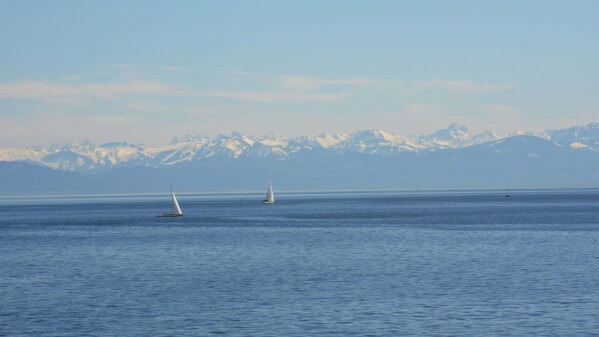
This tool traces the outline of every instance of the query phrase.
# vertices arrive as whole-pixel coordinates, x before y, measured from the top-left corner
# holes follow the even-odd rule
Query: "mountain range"
[[[204,136],[188,136],[173,139],[170,144],[159,146],[136,145],[125,142],[114,142],[97,146],[87,141],[26,148],[0,148],[0,194],[67,193],[116,193],[159,192],[172,179],[181,191],[235,191],[261,189],[269,179],[284,189],[363,189],[489,187],[511,187],[599,186],[599,122],[586,125],[547,131],[537,134],[523,132],[501,137],[489,131],[473,135],[464,125],[454,124],[428,135],[406,136],[378,130],[359,131],[351,134],[333,133],[287,138],[278,135],[246,136],[237,132],[212,138]]]

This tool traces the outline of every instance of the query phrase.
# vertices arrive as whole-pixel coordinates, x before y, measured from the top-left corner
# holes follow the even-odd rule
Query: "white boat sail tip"
[[[267,193],[265,200],[262,202],[267,205],[271,205],[275,203],[274,195],[271,182],[269,182]]]
[[[161,214],[159,217],[176,217],[183,216],[183,213],[179,205],[175,195],[171,186],[171,193],[172,207],[172,211]]]

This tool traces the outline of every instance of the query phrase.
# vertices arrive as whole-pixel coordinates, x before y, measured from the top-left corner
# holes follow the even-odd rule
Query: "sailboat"
[[[269,183],[266,198],[263,202],[267,205],[271,205],[275,203],[274,195],[271,182],[269,180]]]
[[[174,217],[183,216],[183,213],[179,205],[171,185],[171,191],[172,207],[172,211],[161,214],[159,217]]]

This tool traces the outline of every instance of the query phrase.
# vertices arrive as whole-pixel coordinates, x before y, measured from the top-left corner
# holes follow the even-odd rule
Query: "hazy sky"
[[[464,124],[474,131],[492,130],[502,134],[524,129],[534,131],[599,121],[599,1],[200,1],[0,1],[0,147],[86,140],[98,143],[120,140],[157,145],[186,134],[214,135],[236,131],[248,134],[277,133],[288,136],[334,131],[349,132],[365,129],[379,129],[406,135],[432,132],[453,122]]]

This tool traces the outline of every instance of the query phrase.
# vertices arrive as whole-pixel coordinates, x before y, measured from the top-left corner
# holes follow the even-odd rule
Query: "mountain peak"
[[[543,136],[547,139],[556,144],[579,149],[586,148],[597,151],[599,151],[599,123],[593,122],[583,126],[574,126],[569,128],[557,130],[548,130],[544,132]]]
[[[352,137],[356,138],[365,139],[373,139],[380,140],[391,141],[395,140],[395,136],[392,134],[379,130],[365,130],[363,131],[359,131],[352,134]]]
[[[113,142],[97,147],[88,142],[74,143],[22,149],[14,148],[0,148],[0,160],[9,161],[30,161],[70,171],[87,172],[97,172],[119,166],[148,166],[155,167],[202,160],[213,157],[246,158],[250,157],[261,158],[289,159],[298,154],[313,151],[325,151],[331,155],[348,154],[364,154],[380,156],[392,156],[402,152],[422,153],[446,149],[464,148],[474,145],[482,144],[501,139],[489,130],[479,134],[471,134],[464,125],[453,123],[444,129],[438,130],[429,135],[403,137],[397,134],[372,129],[354,132],[348,135],[334,132],[322,133],[316,136],[306,136],[285,138],[275,133],[259,136],[246,136],[238,132],[212,138],[205,136],[187,136],[172,139],[171,144],[158,146],[135,145],[124,142]],[[599,151],[599,123],[594,122],[587,125],[558,130],[548,130],[541,138],[562,148],[574,151]]]
[[[124,147],[128,147],[133,146],[127,142],[108,142],[110,143],[106,143],[100,146],[102,148],[111,148]]]
[[[240,132],[236,131],[235,131],[231,133],[230,136],[232,138],[240,139],[244,137]]]
[[[467,127],[464,125],[456,123],[451,123],[446,129],[448,130],[464,132],[468,132],[469,131]]]
[[[468,128],[466,126],[454,123],[453,123],[446,128],[447,129],[442,129],[435,132],[432,134],[438,138],[447,140],[452,139],[462,139],[468,136],[469,134]]]

